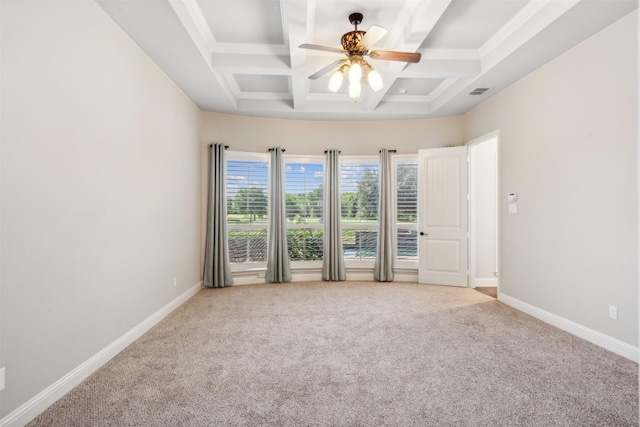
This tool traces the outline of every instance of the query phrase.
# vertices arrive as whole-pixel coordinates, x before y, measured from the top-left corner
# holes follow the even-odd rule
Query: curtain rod
[[[388,150],[389,153],[395,153],[398,151],[394,149],[392,150]],[[378,151],[381,152],[382,152],[382,150]]]
[[[224,148],[227,149],[230,147],[227,145],[225,145]],[[209,144],[209,147],[213,147],[214,144]]]
[[[275,150],[275,148],[269,148],[268,151],[271,152]],[[282,152],[284,152],[287,150],[285,149],[281,149]]]
[[[325,150],[324,152],[325,154],[329,152],[331,150]],[[339,150],[338,153],[339,154],[342,152]]]

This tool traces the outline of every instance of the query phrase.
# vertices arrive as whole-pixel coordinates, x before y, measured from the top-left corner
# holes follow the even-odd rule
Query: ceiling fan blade
[[[421,55],[420,53],[405,52],[387,51],[373,51],[368,54],[370,58],[375,59],[397,61],[416,63],[420,61]]]
[[[308,78],[314,80],[319,78],[326,74],[328,72],[345,62],[348,60],[346,59],[341,59],[330,64],[312,75]]]
[[[300,48],[324,51],[338,53],[345,53],[344,49],[337,48],[318,45],[312,44],[303,44],[298,47]]]
[[[368,49],[374,45],[385,36],[389,32],[385,28],[373,25],[365,34],[361,42],[361,44],[365,46]]]

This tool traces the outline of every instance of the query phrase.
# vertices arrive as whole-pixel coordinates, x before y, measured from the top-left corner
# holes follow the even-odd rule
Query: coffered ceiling
[[[462,114],[637,7],[637,0],[262,0],[97,0],[100,5],[202,110],[258,116],[326,120],[358,120],[438,117]],[[299,45],[307,43],[340,48],[340,36],[354,29],[347,17],[354,12],[361,12],[364,18],[358,29],[365,31],[374,24],[387,29],[389,33],[372,47],[376,49],[422,53],[421,62],[413,64],[372,59],[367,61],[382,75],[384,86],[378,93],[365,85],[358,100],[349,98],[345,84],[336,94],[327,89],[331,72],[316,80],[309,80],[309,76],[344,56],[338,53],[301,49]],[[475,88],[489,88],[482,95],[469,95]]]

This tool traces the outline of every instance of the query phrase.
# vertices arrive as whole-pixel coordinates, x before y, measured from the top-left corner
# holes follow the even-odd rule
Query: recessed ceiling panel
[[[266,44],[284,44],[283,35],[280,2],[271,0],[199,0],[198,3],[216,41],[228,43]]]
[[[400,78],[395,80],[386,95],[397,95],[420,96],[429,96],[445,79],[419,78]]]
[[[329,94],[333,93],[328,90],[329,77],[322,77],[315,80],[309,80],[309,93],[318,94]]]
[[[479,0],[453,0],[431,32],[422,44],[420,48],[457,49],[478,49],[485,43],[527,4],[529,0],[493,0],[489,1]]]
[[[289,91],[288,76],[268,75],[233,75],[239,90],[243,93],[257,92],[258,93],[288,93]]]

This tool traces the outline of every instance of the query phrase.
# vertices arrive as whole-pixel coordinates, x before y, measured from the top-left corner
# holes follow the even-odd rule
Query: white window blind
[[[324,164],[320,162],[285,161],[285,188],[288,250],[291,261],[317,261],[323,259],[323,184]]]
[[[395,214],[396,224],[396,259],[401,262],[406,262],[417,263],[418,257],[418,237],[417,222],[418,214],[417,185],[418,187],[417,176],[418,169],[417,158],[409,159],[398,159],[395,166],[396,182],[396,210]]]
[[[358,160],[343,161],[341,165],[341,198],[342,210],[341,214],[344,260],[375,260],[377,244],[377,235],[379,188],[379,166],[377,162]]]
[[[267,257],[268,201],[268,160],[235,158],[230,155],[227,161],[227,205],[228,213],[227,222],[228,226],[230,259],[231,263],[266,263]]]

